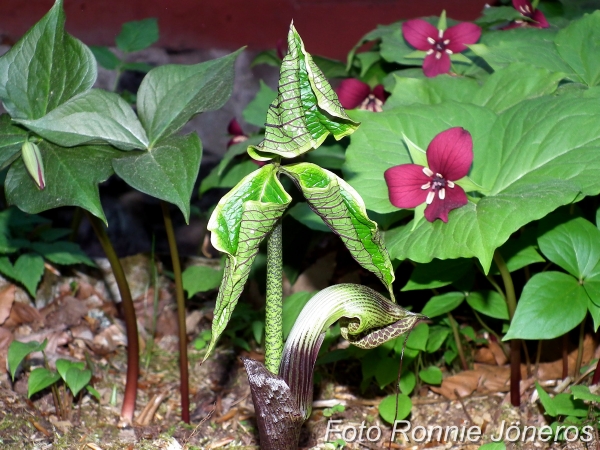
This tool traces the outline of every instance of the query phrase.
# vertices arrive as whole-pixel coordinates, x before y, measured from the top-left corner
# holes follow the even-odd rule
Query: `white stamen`
[[[444,200],[445,198],[445,188],[441,188],[438,192],[438,195],[440,200]]]
[[[453,51],[449,50],[450,49],[445,49],[445,52],[450,55],[453,54]]]
[[[431,183],[429,182],[421,186],[421,189],[425,190],[430,188],[431,187]]]
[[[447,39],[443,41],[444,46],[445,45],[448,45],[450,43],[450,39]]]
[[[438,30],[439,32],[439,39],[442,39],[443,38],[444,30]]]
[[[446,181],[446,183],[447,187],[452,188],[456,187],[455,186],[455,183],[451,181]]]
[[[436,41],[431,37],[427,37],[427,41],[431,44],[433,44],[431,45],[435,44]]]
[[[444,177],[440,174],[438,173],[434,174],[439,178],[443,178]]]
[[[529,7],[529,5],[526,5],[522,8],[524,9],[526,13],[530,13],[531,11]]]
[[[436,57],[435,55],[436,59],[440,60],[439,59],[441,58],[442,54],[442,53],[438,51],[437,53],[436,51]]]
[[[428,204],[428,205],[432,203],[435,196],[435,190],[434,192],[433,190],[429,192],[426,199],[426,204]]]
[[[429,177],[433,176],[433,172],[428,168],[427,167],[423,167],[423,173]]]
[[[431,55],[434,51],[433,49],[429,49],[426,53],[427,55]]]

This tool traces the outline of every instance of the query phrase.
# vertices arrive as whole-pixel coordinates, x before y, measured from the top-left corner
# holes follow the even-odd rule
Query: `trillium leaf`
[[[277,97],[271,104],[267,113],[265,139],[258,145],[249,147],[248,151],[253,158],[260,160],[268,160],[277,155],[287,158],[295,157],[320,146],[328,135],[332,134],[337,140],[354,132],[358,126],[346,113],[333,90],[321,71],[307,52],[299,35],[292,24],[288,36],[288,52],[282,63]]]
[[[573,276],[564,273],[551,271],[534,275],[525,285],[509,330],[503,340],[518,339],[553,339],[566,333],[579,325],[586,315],[588,307],[588,297],[585,290]]]
[[[278,168],[270,164],[248,175],[220,200],[209,220],[208,229],[211,233],[211,242],[216,249],[227,254],[227,259],[221,284],[215,306],[211,340],[204,359],[208,357],[226,326],[241,294],[261,242],[272,230],[291,201],[291,197],[286,192],[277,177]]]
[[[27,131],[20,127],[16,126],[11,122],[11,117],[7,114],[2,114],[0,117],[0,169],[1,169],[12,163],[19,155],[23,144],[27,138]]]
[[[361,266],[375,274],[382,281],[392,296],[392,284],[394,280],[394,270],[380,234],[376,223],[369,219],[362,198],[349,184],[335,174],[310,163],[300,163],[282,167],[283,172],[290,176],[302,192],[311,208],[318,214],[331,230],[338,234],[352,255]]]
[[[36,393],[50,386],[56,382],[60,380],[60,375],[56,372],[47,369],[42,367],[37,368],[32,370],[29,377],[28,382],[28,398],[29,398]]]
[[[46,259],[56,264],[66,265],[70,265],[82,263],[92,267],[96,266],[94,262],[89,258],[77,243],[66,241],[58,241],[54,242],[32,242],[31,247],[32,249],[40,254]]]
[[[149,143],[144,130],[131,107],[122,97],[117,94],[97,89],[93,89],[76,96],[37,120],[16,120],[21,124],[48,140],[64,147],[70,147],[85,144],[91,144],[108,143],[122,150],[145,149]]]
[[[24,342],[16,341],[12,341],[8,348],[7,359],[7,365],[13,382],[17,370],[22,361],[30,354],[34,352],[43,351],[48,343],[47,338],[41,343],[34,341]]]
[[[489,270],[494,250],[503,244],[511,234],[527,223],[544,217],[558,207],[579,200],[582,196],[600,193],[600,180],[597,176],[600,164],[596,156],[600,148],[600,130],[595,125],[600,119],[600,105],[595,99],[542,97],[522,102],[498,115],[485,108],[451,102],[432,105],[401,107],[372,116],[353,137],[347,152],[346,178],[364,198],[368,209],[381,213],[395,211],[388,199],[387,187],[383,178],[384,171],[393,166],[411,162],[400,135],[405,134],[423,148],[440,131],[455,126],[462,126],[473,135],[474,161],[469,177],[476,183],[484,187],[489,195],[450,212],[448,223],[423,221],[413,230],[410,225],[385,237],[392,258],[427,262],[434,258],[445,259],[477,256],[486,272]]]
[[[146,131],[151,147],[160,139],[168,137],[179,130],[195,115],[202,112],[220,108],[229,97],[232,91],[234,76],[234,63],[241,49],[226,56],[213,60],[189,66],[179,65],[165,65],[152,69],[146,76],[140,86],[137,96],[137,108],[140,120]]]
[[[243,118],[247,123],[263,128],[265,125],[265,114],[273,100],[277,96],[277,92],[272,89],[261,79],[259,82],[259,90],[254,98],[246,107],[243,112]]]
[[[472,292],[467,295],[466,299],[469,305],[476,311],[494,318],[504,320],[509,320],[509,314],[507,304],[504,298],[496,291],[479,291],[477,292]]]
[[[446,260],[438,260],[436,259],[426,264],[420,264],[415,267],[407,283],[401,290],[405,291],[431,289],[437,288],[449,285],[463,277],[467,272],[473,268],[472,262],[468,259]]]
[[[128,153],[112,162],[115,173],[131,186],[140,191],[159,199],[175,204],[182,211],[187,224],[190,213],[190,201],[199,170],[202,151],[202,145],[196,133],[191,133],[184,136],[172,136],[159,142],[149,150],[141,152],[137,151]]]
[[[461,77],[453,77],[447,74],[443,74],[432,78],[420,78],[402,77],[394,74],[395,83],[390,96],[383,105],[384,110],[388,110],[400,106],[415,104],[435,104],[451,100],[468,102],[475,94],[479,89],[479,84],[473,79]]]
[[[46,172],[46,186],[45,190],[39,190],[24,166],[22,159],[15,161],[8,171],[5,183],[7,199],[10,204],[14,204],[24,211],[33,214],[61,206],[80,206],[106,222],[100,201],[98,189],[98,184],[106,180],[113,172],[111,164],[112,159],[122,156],[123,152],[108,146],[84,146],[73,148],[60,147],[42,140],[39,145]]]
[[[434,317],[442,315],[452,311],[460,305],[465,298],[465,294],[460,292],[449,292],[447,293],[432,297],[423,308],[422,313],[423,314],[429,317]]]
[[[90,370],[81,368],[76,366],[71,366],[67,371],[65,375],[64,380],[74,396],[75,396],[91,381],[92,373]]]
[[[15,279],[23,284],[31,296],[35,299],[38,284],[44,272],[44,261],[42,257],[34,253],[26,253],[19,256],[19,257],[15,262],[13,269],[13,274]]]
[[[34,120],[42,117],[52,110],[72,97],[91,88],[96,79],[97,71],[95,58],[89,49],[83,43],[64,32],[65,17],[62,0],[57,0],[49,12],[22,37],[7,53],[0,58],[0,97],[6,109],[13,118]]]

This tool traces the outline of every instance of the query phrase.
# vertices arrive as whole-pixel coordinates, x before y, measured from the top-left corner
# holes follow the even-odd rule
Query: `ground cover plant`
[[[343,62],[310,56],[294,26],[290,28],[286,47],[259,55],[254,63],[275,65],[281,70],[277,91],[264,84],[243,114],[244,121],[261,129],[250,136],[232,119],[230,145],[219,165],[200,183],[199,195],[222,188],[223,198],[206,214],[213,247],[225,254],[221,267],[193,267],[180,274],[174,236],[169,234],[179,310],[181,418],[188,423],[185,312],[183,293],[212,292],[220,284],[210,330],[205,330],[193,341],[207,365],[219,344],[243,349],[262,448],[297,448],[302,423],[311,416],[314,367],[318,384],[345,363],[358,375],[358,392],[377,392],[378,413],[387,424],[415,413],[414,395],[427,389],[458,402],[475,392],[499,389],[488,384],[492,370],[481,365],[484,352],[494,367],[511,366],[502,375],[514,407],[538,400],[553,442],[598,436],[599,371],[589,351],[585,357],[586,336],[596,336],[600,321],[600,210],[599,206],[600,94],[600,12],[572,2],[514,2],[486,8],[474,23],[454,21],[441,10],[439,16],[407,20],[381,26],[364,36]],[[134,188],[161,199],[167,231],[171,229],[168,202],[177,206],[188,220],[202,149],[198,136],[177,134],[194,114],[221,107],[231,91],[235,54],[194,66],[132,67],[148,72],[138,92],[124,95],[92,88],[96,61],[117,72],[133,68],[106,48],[90,49],[64,32],[61,0],[0,61],[0,96],[8,113],[0,118],[0,159],[7,175],[4,184],[7,201],[29,214],[68,204],[86,210],[118,275],[120,268],[105,232],[97,185],[115,173]],[[12,208],[1,213],[3,245],[0,271],[35,295],[44,260],[63,265],[91,262],[75,244],[60,241],[68,232],[49,228],[43,220]],[[61,418],[70,415],[59,403],[92,392],[90,366],[67,361],[30,372],[31,395],[50,386]],[[351,259],[352,277],[337,273],[334,284],[318,292],[299,291],[283,299],[284,281],[294,286],[311,251],[319,255],[324,242],[336,249],[337,259]],[[132,421],[138,375],[136,318],[123,276],[117,275],[128,319],[129,371],[122,418]],[[156,21],[148,20],[124,26],[116,46],[127,55],[156,41]],[[9,363],[12,377],[26,355],[46,345],[12,346]],[[264,289],[264,312],[248,304],[245,284]],[[543,364],[560,358],[559,375],[543,375]],[[346,413],[343,405],[334,404],[322,412],[324,417]],[[560,390],[549,392],[547,379],[566,378]],[[283,392],[280,404],[264,400],[273,397],[272,385]],[[265,365],[253,353],[264,345]],[[340,438],[328,445],[338,448],[347,444]],[[575,358],[569,358],[571,343],[576,343]],[[356,345],[344,346],[340,336]]]

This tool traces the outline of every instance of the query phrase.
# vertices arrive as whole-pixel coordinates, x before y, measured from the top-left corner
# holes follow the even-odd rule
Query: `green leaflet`
[[[0,169],[5,167],[12,163],[19,155],[20,150],[27,137],[27,132],[21,128],[12,124],[10,116],[7,114],[2,114],[0,117]]]
[[[331,87],[321,71],[307,52],[299,35],[292,24],[288,36],[288,53],[282,63],[277,97],[271,104],[267,113],[265,139],[259,144],[248,148],[249,154],[255,159],[266,161],[277,155],[287,158],[295,157],[320,146],[330,132],[338,140],[353,133],[359,125],[348,117]]]
[[[211,241],[213,246],[228,255],[215,307],[211,341],[205,355],[204,360],[208,357],[218,338],[226,327],[248,277],[252,263],[258,251],[258,246],[272,229],[291,201],[291,197],[286,192],[277,177],[278,167],[269,164],[248,175],[221,199],[210,218],[207,229],[212,232]]]
[[[377,223],[369,219],[364,202],[358,193],[346,182],[334,174],[311,163],[300,163],[282,167],[282,171],[291,177],[303,193],[310,206],[336,234],[338,234],[355,259],[365,268],[378,276],[393,297],[392,286],[394,279],[394,271],[387,251],[378,230]]]

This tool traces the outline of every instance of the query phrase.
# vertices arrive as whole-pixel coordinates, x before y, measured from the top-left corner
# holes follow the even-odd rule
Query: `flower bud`
[[[22,155],[24,163],[29,173],[37,185],[39,189],[43,190],[45,187],[45,179],[43,162],[39,148],[35,143],[27,141],[22,145]]]

